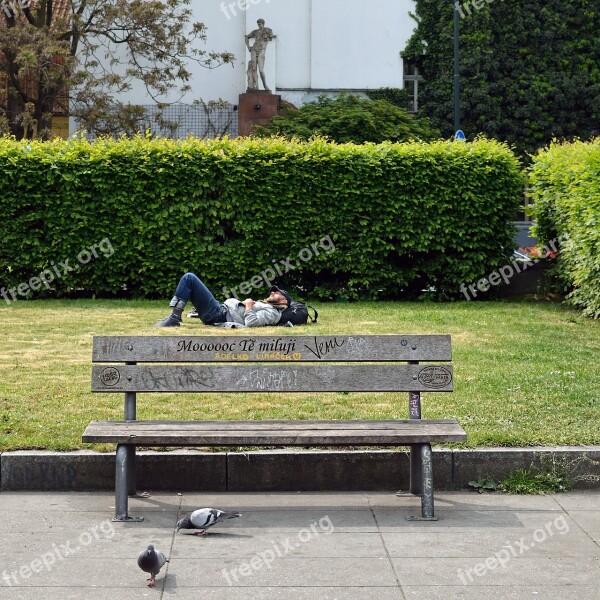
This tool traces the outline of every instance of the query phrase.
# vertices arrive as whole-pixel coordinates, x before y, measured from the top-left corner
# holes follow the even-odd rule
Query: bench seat
[[[434,442],[466,442],[466,433],[456,420],[421,419],[417,420],[394,420],[372,421],[364,420],[246,421],[94,421],[89,424],[82,436],[84,442],[101,443],[130,444],[145,446],[307,446],[397,445],[401,446]]]

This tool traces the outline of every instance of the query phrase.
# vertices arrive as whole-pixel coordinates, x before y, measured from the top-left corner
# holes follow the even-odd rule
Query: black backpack
[[[309,318],[312,323],[317,323],[318,313],[314,307],[298,301],[292,301],[290,305],[282,311],[278,325],[283,326],[287,326],[289,322],[293,325],[302,325],[307,324]],[[309,307],[314,313],[314,317],[311,317],[309,313]]]

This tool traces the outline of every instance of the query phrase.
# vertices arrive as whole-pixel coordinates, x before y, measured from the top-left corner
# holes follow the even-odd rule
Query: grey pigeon
[[[161,552],[155,549],[153,545],[148,545],[147,549],[141,552],[138,557],[138,566],[145,572],[150,573],[151,577],[148,579],[150,583],[147,585],[150,587],[155,587],[155,577],[160,571],[164,564],[169,561]]]
[[[202,508],[192,512],[192,514],[178,521],[177,526],[177,532],[181,529],[197,529],[201,531],[195,531],[195,535],[206,535],[209,528],[227,519],[242,517],[241,513],[233,512],[227,512],[213,508]]]

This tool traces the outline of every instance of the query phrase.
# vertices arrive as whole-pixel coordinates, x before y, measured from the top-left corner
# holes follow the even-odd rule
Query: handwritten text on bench
[[[278,361],[301,360],[307,350],[312,359],[323,359],[345,346],[343,357],[352,358],[359,355],[364,345],[364,340],[360,338],[339,339],[335,337],[325,340],[321,340],[315,337],[309,342],[303,341],[301,348],[297,339],[285,337],[267,338],[263,340],[251,338],[239,340],[210,342],[197,342],[192,339],[186,340],[178,340],[176,348],[177,352],[215,352],[215,360],[274,360]]]
[[[261,370],[255,370],[250,373],[249,377],[243,376],[237,383],[237,385],[244,388],[248,387],[252,389],[277,391],[278,390],[295,389],[297,382],[297,371],[285,371],[277,370],[263,369]]]

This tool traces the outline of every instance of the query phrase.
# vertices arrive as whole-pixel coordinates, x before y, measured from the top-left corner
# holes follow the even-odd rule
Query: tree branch
[[[46,27],[50,27],[52,23],[53,13],[53,0],[47,0],[46,7]]]
[[[31,25],[37,26],[36,20],[31,13],[31,11],[29,7],[22,7],[23,12],[29,23]]]

